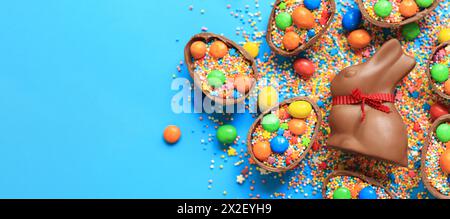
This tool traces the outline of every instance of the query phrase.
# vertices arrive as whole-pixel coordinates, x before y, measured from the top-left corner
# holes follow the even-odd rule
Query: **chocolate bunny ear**
[[[392,39],[383,44],[383,45],[374,55],[367,63],[370,67],[375,73],[378,77],[380,82],[388,86],[389,87],[393,87],[404,77],[413,69],[416,63],[415,59],[411,57],[404,53],[403,49],[400,43],[397,39]]]
[[[403,51],[400,42],[396,39],[391,39],[382,45],[382,46],[374,55],[368,62],[370,64],[380,66],[389,66],[396,62],[403,54]]]

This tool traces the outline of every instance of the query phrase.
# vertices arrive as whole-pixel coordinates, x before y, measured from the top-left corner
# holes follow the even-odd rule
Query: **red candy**
[[[315,67],[314,63],[307,59],[302,58],[298,58],[294,63],[294,68],[295,72],[305,78],[309,78],[313,75],[315,71]]]
[[[449,112],[447,108],[441,104],[439,103],[434,103],[430,108],[430,114],[433,121],[440,117],[441,116],[448,114],[449,114]]]

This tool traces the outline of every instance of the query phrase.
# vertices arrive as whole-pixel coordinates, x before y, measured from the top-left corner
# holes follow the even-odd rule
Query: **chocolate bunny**
[[[394,95],[396,84],[402,80],[410,71],[414,69],[416,62],[414,58],[405,54],[398,40],[392,39],[382,45],[382,47],[367,62],[345,68],[335,77],[331,83],[331,91],[333,98],[333,106],[330,113],[329,120],[331,128],[331,135],[328,140],[328,146],[334,147],[347,151],[361,154],[378,159],[392,162],[406,167],[408,164],[407,152],[408,148],[408,140],[406,127],[401,116],[395,107],[394,103],[395,99]]]

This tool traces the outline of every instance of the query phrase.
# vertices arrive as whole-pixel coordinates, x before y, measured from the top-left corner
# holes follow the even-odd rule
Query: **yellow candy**
[[[292,117],[302,119],[307,118],[310,114],[312,110],[312,107],[310,103],[305,101],[295,101],[289,105],[288,110],[289,113]]]
[[[259,45],[257,43],[253,42],[248,42],[243,45],[245,46],[243,46],[246,51],[254,58],[256,58],[258,56],[259,52]]]
[[[450,28],[444,28],[446,29],[442,29],[439,34],[438,37],[439,44],[440,43],[442,43],[450,40]]]
[[[263,112],[278,104],[278,93],[275,88],[271,86],[267,86],[267,87],[262,88],[258,96],[258,106],[260,111]]]

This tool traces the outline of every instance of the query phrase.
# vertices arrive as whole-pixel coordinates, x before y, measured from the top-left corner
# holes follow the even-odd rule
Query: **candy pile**
[[[201,82],[202,90],[214,97],[220,97],[224,99],[237,99],[243,97],[251,88],[253,81],[253,75],[255,74],[252,69],[251,65],[245,58],[237,48],[229,48],[227,44],[217,39],[215,41],[206,43],[202,41],[196,41],[191,44],[190,49],[190,53],[192,57],[194,65],[194,74],[198,75]]]
[[[285,104],[263,116],[261,120],[255,127],[251,135],[251,142],[253,155],[265,165],[274,168],[285,168],[298,161],[298,160],[312,143],[312,138],[314,133],[314,129],[318,120],[317,116],[309,102],[301,100],[293,102],[289,104]]]
[[[426,156],[424,172],[426,178],[435,189],[443,195],[450,196],[450,130],[450,124],[447,122],[443,122],[437,126],[436,131],[432,133],[431,140],[428,147]]]
[[[286,174],[270,173],[254,164],[247,151],[246,141],[238,137],[244,135],[253,120],[245,120],[246,115],[215,115],[204,114],[200,115],[202,137],[199,138],[200,149],[211,156],[211,163],[206,167],[212,170],[211,175],[205,177],[205,188],[212,192],[239,198],[321,198],[322,182],[334,170],[352,170],[374,178],[390,191],[394,193],[396,198],[428,198],[432,197],[424,188],[419,170],[421,166],[421,151],[426,140],[428,130],[431,125],[431,119],[448,112],[443,105],[437,103],[437,96],[431,91],[424,73],[427,69],[426,64],[431,52],[439,40],[445,40],[450,34],[440,29],[448,26],[450,15],[449,0],[443,0],[435,10],[419,22],[410,32],[408,28],[399,29],[382,29],[370,24],[364,20],[358,21],[357,15],[350,24],[357,24],[354,30],[365,29],[370,35],[371,39],[366,47],[356,50],[351,49],[347,35],[352,31],[343,26],[343,18],[348,12],[358,10],[353,1],[338,0],[336,16],[328,31],[320,38],[320,42],[306,50],[301,56],[314,64],[314,75],[307,79],[298,76],[294,69],[295,59],[285,59],[263,50],[268,47],[262,44],[260,53],[256,60],[258,75],[256,94],[264,92],[266,99],[276,98],[275,103],[295,96],[306,96],[315,101],[324,117],[317,138],[317,144],[313,144],[311,150],[297,167]],[[396,91],[396,105],[407,127],[409,139],[408,168],[399,167],[391,164],[344,153],[326,147],[327,137],[330,133],[327,116],[331,106],[330,83],[336,73],[346,67],[367,60],[382,43],[391,38],[398,38],[407,52],[416,58],[417,66],[399,85]],[[262,17],[264,21],[269,15],[262,3],[256,0],[243,8],[235,5],[226,7],[232,17],[239,21],[236,31],[236,36],[241,37],[243,42],[250,40],[260,40],[266,23],[257,21]],[[244,127],[237,130],[239,134],[229,148],[217,150],[213,143],[217,127],[234,120],[248,122]],[[219,171],[235,172],[237,176],[232,178],[224,177],[229,175]],[[263,105],[269,108],[274,103],[267,101]],[[406,38],[406,34],[413,32],[413,38]],[[438,184],[447,183],[439,180]],[[272,7],[268,2],[266,8]],[[282,39],[280,33],[279,46]],[[435,158],[439,159],[440,154]]]
[[[323,31],[331,15],[331,3],[327,0],[303,0],[298,1],[294,0],[282,0],[278,5],[274,5],[274,17],[270,34],[272,43],[277,47],[287,51],[291,51],[308,42],[312,38]]]
[[[436,87],[442,92],[448,95],[450,95],[450,82],[449,78],[450,56],[450,45],[447,45],[437,50],[432,59],[430,65],[430,70],[431,76]]]
[[[432,6],[432,5],[435,0],[382,0],[362,0],[364,7],[370,16],[379,21],[383,21],[389,23],[398,23],[408,18],[415,16],[419,12],[424,9]]]
[[[364,181],[357,177],[353,176],[336,176],[331,178],[326,187],[326,198],[331,199],[389,199],[391,198],[384,188],[378,187],[370,184]]]

